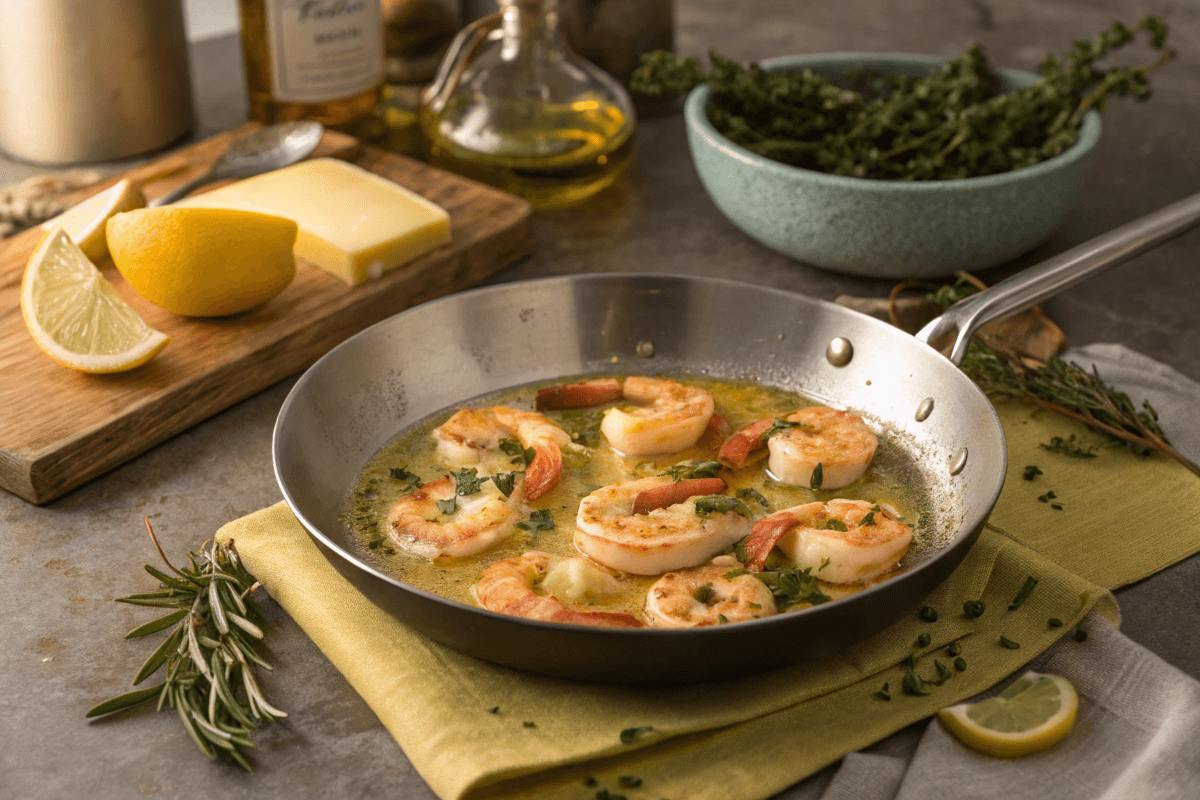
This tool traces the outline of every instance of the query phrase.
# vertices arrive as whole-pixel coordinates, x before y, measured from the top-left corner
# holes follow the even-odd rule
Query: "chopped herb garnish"
[[[640,736],[653,730],[653,726],[641,726],[622,730],[619,737],[622,744],[628,745],[634,743]]]
[[[776,417],[768,428],[760,435],[759,440],[761,442],[773,437],[786,430],[802,427],[808,428],[812,427],[799,422],[793,422],[780,417]]]
[[[1088,636],[1087,631],[1081,628],[1077,628],[1073,633],[1073,639],[1078,642],[1082,642],[1086,640]]]
[[[1048,625],[1053,628],[1062,627],[1064,623],[1061,619],[1055,618],[1048,618]]]
[[[475,468],[466,468],[461,470],[450,473],[455,482],[456,494],[462,496],[468,496],[480,492],[482,484],[488,479],[479,477]]]
[[[535,449],[531,447],[525,448],[519,441],[505,438],[500,440],[499,445],[499,449],[510,457],[511,463],[527,466],[531,464],[536,454]]]
[[[585,784],[590,787],[593,787],[597,785],[598,781],[594,776],[590,776],[584,780]]]
[[[619,776],[618,781],[623,787],[632,788],[641,786],[643,782],[640,777],[630,776]]]
[[[606,789],[602,789],[596,793],[597,800],[627,800],[626,796],[622,794],[617,794],[611,793]]]
[[[711,582],[708,582],[698,587],[693,595],[698,602],[708,605],[712,602],[715,596],[715,591]]]
[[[524,721],[522,725],[526,728],[536,728],[537,726],[535,722],[529,721]]]
[[[1085,450],[1075,445],[1076,436],[1072,435],[1066,440],[1058,436],[1052,437],[1049,443],[1040,443],[1039,446],[1043,449],[1054,452],[1060,452],[1067,455],[1079,458],[1095,458],[1094,445]]]
[[[1018,593],[1009,607],[1009,610],[1014,610],[1020,607],[1030,595],[1036,586],[1038,581],[1031,576],[1028,576]]]
[[[908,694],[922,696],[931,694],[930,684],[919,676],[916,672],[914,667],[910,662],[906,667],[902,683],[902,688],[904,692]]]
[[[829,601],[831,598],[822,591],[816,579],[809,574],[811,568],[792,567],[773,571],[766,571],[753,574],[770,588],[777,601],[778,610],[783,610],[793,605],[803,602],[808,602],[815,605]]]
[[[1005,636],[1001,635],[999,641],[1002,646],[1008,649],[1020,649],[1020,644],[1006,638]]]
[[[490,476],[490,478],[499,491],[507,498],[511,495],[515,485],[516,472],[500,472]]]
[[[875,516],[876,513],[881,513],[881,508],[877,505],[873,505],[868,513],[863,517],[858,526],[859,528],[876,525]]]
[[[881,689],[875,693],[875,696],[882,700],[886,701],[890,701],[891,699],[889,688],[889,685],[886,681]]]
[[[457,496],[452,496],[446,500],[435,500],[435,503],[440,513],[448,516],[454,513],[457,508]]]
[[[939,678],[935,685],[940,685],[954,675],[950,668],[946,666],[939,661],[935,660],[934,663],[936,669],[938,673]]]
[[[500,706],[496,706],[488,709],[488,712],[492,714],[498,714],[500,709]]]
[[[818,569],[818,573],[828,567],[831,562],[831,559],[827,557],[822,562]]]
[[[688,461],[668,467],[663,474],[677,482],[690,479],[709,478],[716,477],[718,473],[724,466],[716,461]]]
[[[545,509],[533,511],[528,520],[517,523],[516,527],[523,530],[530,531],[528,530],[537,531],[555,529],[555,524],[549,511]]]
[[[723,625],[728,624],[728,620],[726,616],[722,614],[718,614],[719,624]]]
[[[919,617],[922,621],[931,622],[937,621],[938,617],[938,612],[932,606],[922,606],[919,612]]]
[[[985,604],[980,600],[972,600],[964,603],[963,608],[964,613],[968,618],[975,619],[981,616],[985,610]]]
[[[752,501],[760,505],[765,511],[770,511],[771,507],[770,503],[765,496],[755,489],[747,487],[739,489],[734,493],[736,497],[748,503]]]
[[[1023,478],[1027,481],[1032,481],[1038,476],[1044,474],[1040,469],[1040,468],[1034,465],[1029,465],[1024,468]]]
[[[947,654],[953,657],[959,655],[961,651],[961,647],[960,643],[956,641],[951,643],[947,648]]]
[[[964,658],[959,657],[954,660],[954,666],[957,671],[962,672],[966,670],[967,664]]]
[[[573,409],[552,412],[549,416],[557,422],[561,428],[569,434],[574,442],[589,448],[597,447],[601,438],[600,426],[604,415],[604,410],[590,409]]]
[[[751,512],[748,506],[742,501],[734,497],[716,494],[718,495],[706,495],[695,498],[695,506],[696,512],[699,516],[706,517],[712,514],[734,513],[747,518],[751,516]]]
[[[381,536],[368,542],[367,546],[371,549],[376,549],[382,545],[387,539],[386,534],[385,536]]]
[[[416,488],[422,482],[419,476],[407,470],[407,465],[403,465],[397,468],[387,468],[388,475],[393,479],[403,482],[405,491]]]
[[[827,530],[834,530],[842,532],[846,532],[848,529],[844,522],[839,519],[831,517],[818,525],[818,529]]]
[[[1061,504],[1057,503],[1051,503],[1050,506],[1053,509],[1051,510],[1055,510],[1059,511],[1063,510],[1063,506]]]
[[[750,574],[746,569],[738,567],[740,568],[734,568],[723,575],[723,579],[730,580],[739,577],[743,575]]]
[[[813,470],[810,479],[810,488],[815,491],[820,490],[823,484],[823,467],[822,463],[818,463]]]
[[[750,609],[756,611],[762,608],[761,604],[756,603],[752,602],[748,602],[747,604]]]
[[[918,646],[923,647],[928,646],[931,642],[931,637],[929,633],[921,633],[917,638],[917,642]]]

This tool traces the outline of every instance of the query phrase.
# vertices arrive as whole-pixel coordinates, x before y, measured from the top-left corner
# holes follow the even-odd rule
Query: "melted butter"
[[[470,605],[477,605],[471,588],[488,565],[535,549],[564,557],[578,556],[573,539],[578,502],[597,488],[624,480],[662,474],[666,468],[682,462],[714,460],[722,442],[703,437],[692,449],[666,457],[641,459],[623,458],[609,446],[597,429],[605,408],[544,412],[554,422],[590,447],[563,449],[563,478],[555,489],[528,507],[548,511],[555,525],[551,530],[517,530],[495,548],[467,558],[439,558],[432,561],[400,550],[385,536],[387,512],[407,491],[407,484],[390,476],[389,469],[403,467],[426,482],[440,478],[452,470],[439,462],[431,432],[462,406],[481,408],[499,405],[531,409],[536,389],[562,382],[550,381],[500,393],[440,411],[400,434],[373,457],[353,488],[342,520],[360,546],[363,560],[415,587]],[[737,470],[721,472],[730,495],[743,488],[754,489],[766,497],[774,511],[806,503],[841,498],[866,500],[889,507],[914,529],[914,541],[900,565],[900,572],[937,548],[936,537],[924,535],[932,523],[928,493],[916,461],[885,428],[872,425],[880,443],[871,466],[860,480],[839,490],[821,491],[775,483],[766,476],[762,459]],[[671,377],[712,392],[716,410],[735,430],[767,416],[785,414],[816,403],[796,393],[755,384],[688,375]],[[593,606],[579,606],[641,615],[647,590],[659,577],[618,574],[623,590]],[[837,599],[865,588],[823,585],[825,593]],[[756,519],[766,513],[756,502],[749,502]]]

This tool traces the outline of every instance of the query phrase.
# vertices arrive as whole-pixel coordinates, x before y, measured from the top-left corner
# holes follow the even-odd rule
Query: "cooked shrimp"
[[[531,463],[526,467],[523,486],[524,498],[534,501],[551,491],[559,482],[562,470],[561,447],[570,443],[570,436],[542,414],[498,406],[481,410],[461,409],[432,432],[440,456],[456,466],[480,466],[482,474],[511,470],[514,457],[500,450],[501,440],[507,438],[517,439],[524,448],[533,448],[535,453]]]
[[[737,622],[769,616],[776,613],[774,598],[770,589],[756,577],[746,573],[730,578],[724,577],[731,571],[729,566],[716,565],[668,573],[652,585],[648,593],[645,607],[648,620],[653,626],[675,628],[705,626]]]
[[[613,408],[606,411],[601,424],[601,431],[611,446],[620,454],[635,457],[662,455],[679,452],[694,446],[707,429],[714,410],[714,401],[708,391],[669,380],[632,375],[623,382],[613,378],[599,379],[544,389],[538,392],[536,406],[539,410],[585,407],[623,399],[637,407],[629,411]]]
[[[895,569],[900,559],[907,551],[913,537],[911,528],[887,516],[879,507],[862,500],[833,499],[827,503],[809,503],[773,513],[756,523],[745,545],[749,571],[761,571],[770,552],[776,545],[798,567],[811,569],[811,574],[823,581],[836,584],[864,583]]]
[[[601,611],[585,611],[569,608],[553,596],[538,594],[535,590],[558,559],[550,554],[538,551],[528,551],[520,557],[502,560],[488,567],[475,585],[476,598],[484,608],[498,613],[542,621],[581,624],[602,627],[643,627],[643,623],[636,617],[626,613]]]
[[[485,483],[477,494],[457,498],[456,509],[449,515],[443,514],[436,503],[440,500],[444,502],[456,497],[456,487],[452,478],[446,477],[427,484],[400,499],[389,512],[388,523],[391,538],[403,549],[431,559],[441,556],[462,557],[485,551],[513,531],[521,516],[520,490],[515,490],[506,499],[493,484]]]
[[[817,405],[801,409],[782,419],[798,425],[780,430],[765,441],[769,454],[767,469],[771,478],[781,483],[797,486],[812,486],[814,472],[819,464],[823,473],[818,488],[830,490],[844,487],[859,479],[868,468],[879,441],[858,415]],[[776,418],[772,417],[750,424],[730,437],[721,448],[719,459],[733,467],[742,466],[755,451],[764,446],[763,437],[774,424]]]
[[[697,565],[747,535],[751,527],[750,520],[733,511],[719,512],[697,511],[696,496],[717,493],[725,488],[724,481],[714,478],[675,482],[665,477],[649,477],[610,485],[593,492],[581,501],[576,520],[575,545],[580,552],[613,569],[640,575],[652,575]],[[634,508],[645,509],[646,513],[635,513]]]

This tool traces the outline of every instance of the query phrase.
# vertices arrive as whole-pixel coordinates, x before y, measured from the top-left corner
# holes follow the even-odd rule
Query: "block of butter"
[[[451,237],[449,214],[439,206],[397,184],[354,165],[331,158],[318,158],[257,176],[180,201],[177,205],[245,209],[291,218],[299,225],[294,254],[353,285],[363,284],[450,241]]]

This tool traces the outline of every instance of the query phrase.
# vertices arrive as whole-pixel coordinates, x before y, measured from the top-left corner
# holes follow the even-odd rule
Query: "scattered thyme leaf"
[[[535,722],[531,721],[523,721],[523,728],[536,728],[537,726]]]
[[[1017,609],[1023,604],[1030,595],[1038,583],[1038,580],[1028,575],[1025,581],[1012,603],[1008,607],[1010,611]]]
[[[815,605],[829,601],[831,598],[823,592],[815,577],[810,576],[811,568],[790,567],[772,571],[765,571],[752,574],[770,588],[777,601],[777,607],[780,611],[802,602],[808,602]]]
[[[919,676],[916,672],[914,667],[910,662],[906,667],[904,676],[902,682],[902,690],[908,694],[920,696],[928,695],[931,693],[930,684]]]
[[[985,605],[983,601],[979,600],[972,600],[964,602],[963,607],[964,615],[971,619],[976,619],[984,613],[985,609]]]
[[[831,563],[831,559],[827,557],[823,560],[821,564],[818,568],[818,573],[825,569]]]
[[[1037,476],[1045,474],[1035,465],[1029,465],[1024,468],[1023,478],[1027,481],[1033,481]]]
[[[955,641],[950,644],[947,648],[948,655],[952,657],[957,656],[961,653],[961,646],[959,642]]]
[[[1049,627],[1055,628],[1062,627],[1064,623],[1061,619],[1055,618],[1053,617],[1048,619],[1048,623]]]
[[[918,646],[923,647],[928,646],[931,642],[931,635],[928,633],[922,633],[918,636],[916,641]]]
[[[702,604],[709,605],[713,600],[715,596],[715,591],[711,582],[707,582],[696,589],[694,593],[695,599]]]
[[[529,466],[532,462],[536,454],[536,450],[531,447],[526,449],[518,440],[505,438],[500,440],[499,445],[499,449],[510,457],[511,464]]]
[[[889,685],[886,681],[881,689],[875,693],[875,696],[882,700],[886,701],[890,701],[891,699],[889,688]]]
[[[380,547],[387,539],[387,535],[370,540],[367,545],[369,549],[376,549]]]
[[[619,776],[618,781],[624,788],[635,788],[641,786],[643,782],[640,777],[630,776]]]
[[[1082,642],[1086,640],[1088,636],[1087,631],[1082,628],[1077,628],[1073,633],[1072,638],[1077,642]]]
[[[819,529],[826,530],[834,530],[842,532],[848,531],[848,527],[841,520],[834,517],[830,517],[816,527]]]
[[[1008,649],[1020,649],[1020,644],[1011,640],[1007,639],[1005,636],[1001,635],[999,641],[1002,646]]]
[[[959,657],[954,660],[954,666],[957,671],[962,672],[966,670],[967,664],[964,658]]]
[[[728,618],[722,614],[718,614],[719,624],[723,625],[728,624]]]
[[[940,661],[934,660],[934,665],[938,673],[939,678],[935,685],[940,685],[953,676],[953,673],[950,668],[941,663]]]
[[[875,514],[878,513],[882,513],[879,505],[873,505],[868,513],[860,521],[858,525],[859,528],[876,525]]]
[[[922,606],[919,612],[919,617],[922,621],[931,622],[936,622],[939,616],[937,610],[930,606]]]
[[[1085,450],[1075,445],[1076,436],[1072,434],[1067,441],[1059,436],[1052,437],[1049,443],[1040,443],[1039,447],[1048,451],[1055,452],[1059,452],[1072,457],[1089,459],[1098,457],[1093,451],[1095,447],[1094,444]]]
[[[1050,491],[1042,495],[1037,498],[1039,502],[1047,503],[1056,498],[1056,494],[1052,491]]]
[[[622,744],[628,745],[633,743],[644,734],[653,731],[653,726],[644,726],[640,727],[635,727],[622,730],[619,737]]]
[[[492,714],[499,714],[500,708],[500,706],[496,706],[488,709],[488,712]]]

